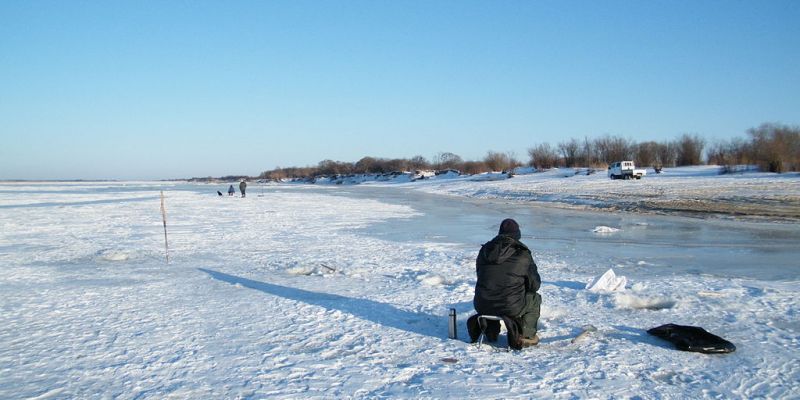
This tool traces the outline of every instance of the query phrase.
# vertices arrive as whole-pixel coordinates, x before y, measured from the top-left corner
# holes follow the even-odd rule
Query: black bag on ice
[[[678,325],[674,324],[666,324],[646,331],[650,334],[672,342],[678,350],[697,352],[710,354],[734,352],[736,348],[734,344],[699,327]]]

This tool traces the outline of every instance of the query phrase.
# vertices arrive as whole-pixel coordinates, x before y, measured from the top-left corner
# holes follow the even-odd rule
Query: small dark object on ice
[[[327,265],[323,263],[320,263],[321,266],[328,269],[329,270],[333,272],[336,272],[336,269]]]
[[[734,344],[699,327],[678,325],[674,324],[666,324],[646,331],[650,334],[664,339],[673,343],[677,349],[685,351],[699,352],[708,354],[725,353],[733,352],[736,348]]]
[[[441,361],[447,363],[456,363],[459,361],[455,358],[442,358]]]
[[[223,194],[219,191],[217,191],[218,196],[223,196]]]

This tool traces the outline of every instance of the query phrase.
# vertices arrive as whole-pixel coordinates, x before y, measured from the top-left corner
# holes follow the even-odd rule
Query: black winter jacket
[[[475,309],[479,314],[502,315],[516,317],[521,314],[525,306],[525,292],[537,292],[541,284],[541,279],[529,249],[521,242],[507,235],[499,235],[482,246],[476,261],[477,280],[473,302]]]

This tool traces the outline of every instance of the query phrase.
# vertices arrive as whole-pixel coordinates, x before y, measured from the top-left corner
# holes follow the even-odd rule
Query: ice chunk
[[[313,274],[318,271],[315,268],[307,266],[298,266],[294,267],[291,267],[286,269],[286,273],[293,275],[309,275]]]
[[[127,261],[130,257],[128,253],[123,251],[115,250],[103,250],[98,253],[99,258],[106,261]]]
[[[417,279],[424,284],[431,286],[440,286],[446,283],[446,279],[443,276],[435,274],[428,274],[418,277]]]
[[[586,286],[586,289],[593,292],[607,292],[624,291],[627,283],[626,277],[622,276],[616,276],[612,268],[610,269],[602,275],[594,280]]]
[[[620,229],[606,226],[596,226],[592,231],[593,233],[604,234],[609,234],[614,233],[620,231]]]
[[[617,308],[630,309],[642,309],[655,310],[672,308],[676,304],[675,300],[662,296],[653,296],[649,297],[618,293],[614,299]]]

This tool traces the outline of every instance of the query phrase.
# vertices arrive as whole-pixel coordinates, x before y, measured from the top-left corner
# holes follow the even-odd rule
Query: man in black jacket
[[[541,296],[537,293],[541,284],[541,279],[530,250],[520,241],[521,235],[518,223],[512,219],[505,219],[501,224],[498,235],[482,246],[476,261],[477,279],[473,304],[478,314],[496,315],[504,317],[509,334],[509,343],[514,349],[538,345],[537,326],[540,314]],[[496,326],[488,326],[487,337],[495,340],[499,331],[499,323],[495,322]],[[472,337],[475,332],[475,322],[467,322]]]

